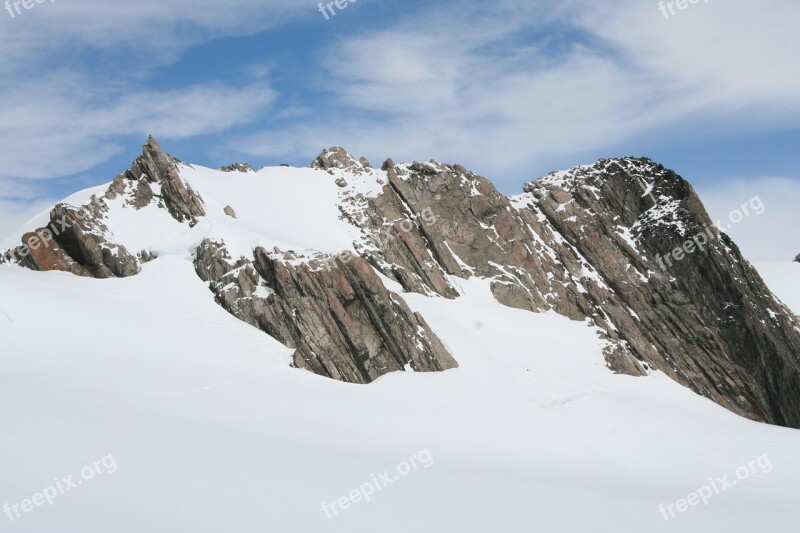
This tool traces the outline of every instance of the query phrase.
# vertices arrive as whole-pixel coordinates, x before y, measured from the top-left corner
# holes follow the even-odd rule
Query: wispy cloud
[[[223,82],[215,79],[211,67],[204,81],[168,89],[155,89],[147,83],[151,71],[166,64],[193,46],[224,36],[243,35],[264,30],[305,13],[294,1],[276,0],[261,2],[234,0],[224,3],[206,0],[146,0],[131,3],[120,0],[84,0],[80,2],[54,2],[1,21],[0,46],[0,116],[4,117],[0,126],[0,178],[55,178],[83,171],[114,156],[133,135],[140,139],[149,132],[176,139],[221,132],[232,126],[256,120],[277,98],[265,71],[256,76]]]
[[[67,175],[82,171],[106,160],[121,149],[116,140],[121,136],[134,135],[142,139],[149,133],[175,139],[223,131],[232,125],[252,121],[275,100],[276,93],[263,83],[236,87],[218,83],[191,86],[169,91],[126,91],[117,87],[95,87],[88,80],[68,75],[54,75],[43,79],[0,90],[0,108],[5,116],[0,131],[0,160],[5,161],[0,171],[0,178],[48,178]]]
[[[684,12],[678,17],[666,21],[657,14],[656,3],[628,0],[621,2],[590,2],[579,13],[582,27],[615,46],[638,69],[667,83],[673,97],[689,98],[713,111],[740,112],[745,110],[759,120],[780,120],[781,116],[796,126],[800,115],[800,69],[795,68],[800,48],[800,37],[796,30],[800,14],[800,4],[792,0],[729,0],[709,3]]]
[[[168,88],[151,84],[154,73],[191,49],[223,37],[252,35],[294,20],[319,16],[314,5],[290,0],[164,1],[89,0],[48,4],[15,18],[2,20],[0,67],[0,176],[11,189],[26,191],[25,203],[48,193],[45,189],[26,190],[28,181],[74,175],[103,163],[152,132],[163,140],[218,136],[208,151],[238,158],[309,159],[325,146],[342,145],[379,163],[382,158],[456,160],[505,184],[538,177],[526,170],[554,160],[620,146],[645,135],[673,138],[800,127],[800,70],[794,67],[800,52],[800,36],[794,27],[800,18],[800,4],[793,0],[732,0],[709,2],[665,20],[655,2],[571,0],[441,2],[416,10],[412,4],[375,23],[350,26],[339,34],[347,17],[319,28],[323,48],[303,51],[317,60],[299,79],[288,79],[281,50],[268,50],[236,79],[220,79],[210,64],[207,72],[182,86],[178,80]]]
[[[264,30],[309,13],[309,7],[293,0],[229,0],[222,2],[215,0],[141,0],[134,2],[123,0],[83,0],[79,1],[60,1],[28,11],[12,19],[4,16],[0,33],[0,70],[23,69],[35,58],[45,58],[59,51],[101,52],[110,49],[116,58],[151,66],[172,61],[181,53],[197,44],[221,37],[245,35]]]
[[[345,37],[334,47],[337,53],[321,60],[332,105],[307,120],[237,139],[230,145],[255,156],[311,155],[324,145],[337,143],[374,158],[389,156],[402,159],[434,157],[458,161],[496,175],[522,174],[526,165],[548,157],[612,146],[641,134],[682,126],[683,131],[697,131],[694,124],[704,123],[704,132],[760,129],[800,125],[800,71],[792,67],[800,51],[800,35],[793,28],[800,15],[800,6],[790,0],[766,0],[757,4],[744,0],[718,1],[665,21],[656,3],[571,1],[560,4],[508,2],[442,4],[435,12]]]

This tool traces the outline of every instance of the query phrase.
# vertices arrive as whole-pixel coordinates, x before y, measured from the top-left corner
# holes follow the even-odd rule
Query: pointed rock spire
[[[181,178],[178,169],[179,160],[164,152],[154,137],[150,134],[143,148],[143,152],[134,162],[131,167],[124,175],[124,180],[139,181],[142,188],[149,183],[157,183],[161,185],[161,191],[165,205],[173,217],[180,222],[187,221],[193,226],[196,222],[196,218],[206,214],[202,198]]]

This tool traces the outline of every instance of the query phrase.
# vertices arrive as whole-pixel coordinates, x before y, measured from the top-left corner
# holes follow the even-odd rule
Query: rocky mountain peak
[[[117,176],[106,194],[106,199],[113,199],[121,195],[130,197],[129,203],[139,210],[155,201],[166,208],[174,218],[180,222],[189,222],[191,226],[197,223],[197,218],[206,215],[202,198],[181,178],[179,168],[180,161],[163,151],[155,139],[149,136],[141,154],[126,172]]]
[[[119,203],[120,207],[138,210],[151,206],[167,210],[176,221],[194,226],[198,218],[206,215],[202,199],[180,175],[179,160],[163,151],[152,134],[143,146],[142,153],[132,164],[131,168],[116,176],[102,197],[92,196],[89,202],[80,206],[59,203],[52,209],[48,224],[22,236],[22,245],[14,251],[15,261],[21,265],[34,270],[60,270],[97,278],[126,277],[138,274],[142,263],[154,258],[148,250],[130,251],[106,225],[111,203]]]
[[[368,160],[363,156],[357,160],[345,149],[341,147],[332,147],[322,151],[319,155],[309,166],[312,168],[328,171],[338,169],[348,171],[355,174],[359,174],[371,168]]]
[[[405,292],[452,299],[461,297],[461,279],[480,278],[500,304],[532,312],[552,311],[594,327],[610,370],[639,377],[657,369],[685,386],[746,417],[800,428],[800,320],[775,298],[729,237],[712,229],[708,214],[687,180],[645,157],[608,159],[548,175],[526,184],[522,194],[506,198],[489,180],[461,166],[434,161],[396,164],[389,158],[378,171],[338,146],[324,150],[309,167],[336,176],[339,189],[313,192],[332,195],[329,225],[340,223],[347,227],[341,251],[281,251],[276,242],[264,243],[235,233],[238,226],[251,216],[243,199],[215,203],[231,207],[222,226],[229,234],[205,235],[192,243],[195,271],[227,311],[294,349],[294,365],[328,377],[358,383],[368,383],[388,372],[405,370],[440,371],[458,365],[420,314],[412,312],[401,295]],[[114,233],[114,218],[120,211],[167,210],[169,223],[193,226],[205,217],[213,219],[199,193],[206,175],[166,154],[151,137],[139,158],[113,181],[100,204],[78,208],[59,203],[51,214],[51,222],[66,221],[70,227],[55,238],[57,245],[29,252],[19,264],[38,270],[58,269],[94,277],[135,276],[141,263],[154,258],[145,250],[130,249]],[[312,183],[321,176],[306,169],[305,179]]]

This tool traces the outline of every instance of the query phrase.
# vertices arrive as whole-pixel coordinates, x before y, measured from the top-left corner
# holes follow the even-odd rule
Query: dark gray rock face
[[[246,163],[237,162],[226,166],[220,167],[219,171],[228,172],[240,172],[245,173],[254,171],[250,164]]]
[[[646,159],[618,159],[557,173],[526,185],[524,194],[509,199],[499,194],[489,182],[459,166],[436,163],[396,165],[389,160],[384,165],[389,181],[382,194],[362,207],[375,235],[386,223],[409,215],[419,221],[427,208],[436,216],[436,224],[419,224],[382,242],[378,252],[364,251],[375,267],[402,284],[406,290],[452,297],[456,290],[444,281],[447,274],[460,277],[479,276],[490,278],[496,299],[506,305],[536,311],[551,309],[577,320],[589,318],[605,331],[607,363],[613,370],[638,376],[655,367],[689,388],[746,417],[800,428],[800,321],[773,297],[759,276],[726,235],[718,233],[690,185],[679,176]],[[696,251],[677,261],[669,254],[691,240]]]
[[[743,257],[728,236],[716,229],[691,186],[677,174],[643,158],[604,161],[528,185],[530,209],[541,211],[550,223],[595,266],[618,299],[637,316],[633,324],[617,323],[625,339],[639,357],[699,393],[745,416],[782,425],[800,427],[800,321],[774,298],[754,268]],[[559,201],[544,194],[561,188],[567,195]]]
[[[112,199],[129,187],[135,184],[135,189],[132,205],[139,209],[149,204],[155,198],[150,184],[158,184],[160,191],[159,199],[176,220],[180,222],[188,222],[192,226],[197,223],[197,218],[206,215],[202,198],[180,177],[178,166],[179,161],[162,151],[155,139],[151,135],[144,146],[142,155],[137,158],[130,169],[117,177],[106,195],[107,198]]]
[[[798,254],[795,259],[794,261],[800,263],[800,254]]]
[[[201,279],[209,282],[218,302],[235,316],[262,330],[291,348],[295,348],[294,365],[334,379],[355,383],[367,383],[389,372],[403,370],[407,366],[416,371],[441,371],[458,365],[420,315],[411,311],[400,296],[387,290],[370,265],[362,257],[342,256],[294,266],[283,253],[269,253],[261,247],[254,251],[255,262],[244,259],[233,261],[222,243],[205,240],[199,248],[195,260],[195,268]]]

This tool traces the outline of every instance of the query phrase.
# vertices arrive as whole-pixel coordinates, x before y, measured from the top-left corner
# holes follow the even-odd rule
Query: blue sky
[[[554,170],[619,155],[648,156],[678,171],[696,186],[714,216],[722,216],[758,193],[768,207],[764,215],[730,232],[754,260],[793,258],[800,249],[796,228],[800,191],[800,8],[796,0],[715,0],[693,4],[665,18],[656,1],[418,1],[356,0],[326,19],[315,2],[307,1],[113,0],[47,0],[27,10],[0,13],[0,235],[11,233],[29,217],[76,190],[107,182],[129,166],[149,132],[169,151],[183,160],[214,167],[240,160],[259,166],[283,163],[306,165],[325,146],[341,145],[377,164],[389,156],[397,161],[437,159],[462,164],[492,179],[504,193],[519,193],[524,182]]]

